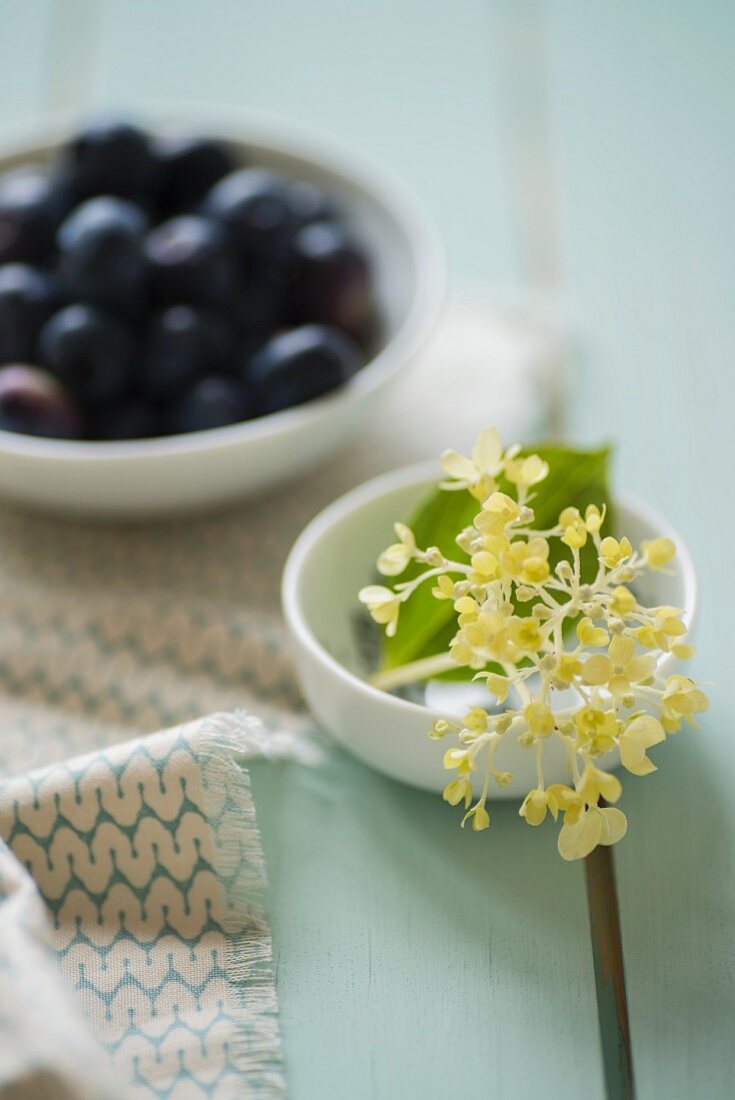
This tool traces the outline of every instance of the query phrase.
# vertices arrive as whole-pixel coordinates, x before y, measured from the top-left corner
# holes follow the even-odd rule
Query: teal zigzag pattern
[[[269,1098],[283,1095],[268,929],[255,898],[265,876],[246,779],[235,758],[253,751],[248,742],[260,734],[250,719],[219,717],[0,783],[0,835],[37,884],[53,919],[54,943],[63,971],[119,1075],[129,1080],[131,1094],[177,1100],[206,1097],[217,1100],[244,1095]]]
[[[243,611],[225,602],[189,601],[184,605],[159,592],[145,599],[133,596],[123,600],[95,589],[93,595],[53,588],[42,592],[22,585],[4,586],[0,577],[4,616],[0,650],[0,694],[20,705],[43,705],[52,715],[64,714],[129,729],[161,728],[194,719],[214,706],[242,705],[243,697],[258,698],[260,712],[271,710],[280,722],[298,706],[291,666],[277,617]]]

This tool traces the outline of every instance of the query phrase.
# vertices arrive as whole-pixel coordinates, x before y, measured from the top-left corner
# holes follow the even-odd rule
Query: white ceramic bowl
[[[393,539],[392,522],[409,516],[421,497],[437,482],[437,465],[422,463],[376,478],[335,501],[309,524],[293,547],[284,572],[282,598],[302,692],[314,716],[348,749],[378,771],[415,786],[439,792],[447,782],[441,759],[447,745],[429,739],[427,733],[440,712],[376,690],[363,679],[367,673],[356,627],[360,616],[367,614],[357,600],[357,591],[374,577],[377,554]],[[695,572],[688,551],[669,523],[646,506],[624,495],[615,498],[618,527],[635,542],[660,535],[672,538],[678,548],[672,575],[649,572],[639,582],[640,598],[647,604],[670,604],[683,608],[688,629],[692,631],[697,601]],[[497,767],[513,773],[511,786],[495,791],[496,798],[524,796],[535,783],[535,755],[518,747],[516,739],[507,739],[498,751]],[[545,747],[544,770],[548,784],[568,779],[562,745],[555,738]],[[667,675],[674,663],[669,654],[659,664],[659,672]],[[613,767],[617,761],[612,753],[603,763]]]
[[[107,517],[154,516],[213,505],[260,492],[298,472],[299,476],[353,435],[361,421],[372,414],[392,380],[406,367],[429,334],[439,314],[444,294],[444,261],[436,233],[419,203],[399,182],[358,155],[270,120],[242,112],[187,109],[144,121],[154,132],[182,128],[224,138],[251,163],[279,170],[287,176],[323,185],[335,198],[367,248],[373,262],[375,286],[385,334],[379,351],[344,388],[310,403],[241,425],[153,440],[102,443],[47,440],[0,431],[0,495],[37,507]],[[43,163],[74,126],[69,119],[58,119],[30,134],[27,128],[0,141],[0,172],[28,161]]]

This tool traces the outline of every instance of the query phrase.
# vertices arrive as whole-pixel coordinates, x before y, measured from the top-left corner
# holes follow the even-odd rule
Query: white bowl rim
[[[338,498],[314,517],[299,535],[288,556],[282,578],[281,593],[284,616],[293,635],[323,665],[355,691],[370,699],[408,714],[439,715],[435,709],[396,696],[375,687],[348,669],[329,653],[314,635],[303,611],[299,593],[299,584],[305,562],[315,546],[337,521],[379,497],[400,489],[424,485],[429,488],[432,481],[438,480],[438,464],[432,460],[412,464],[375,477]],[[645,516],[660,533],[675,542],[684,588],[683,612],[688,634],[693,630],[698,606],[698,581],[692,558],[686,544],[671,523],[655,509],[632,494],[616,493],[613,499],[630,512]]]
[[[251,142],[274,153],[305,159],[362,189],[403,225],[416,261],[416,279],[409,311],[395,334],[343,388],[299,406],[230,426],[150,439],[118,441],[60,440],[25,435],[0,429],[0,451],[35,459],[73,462],[93,460],[127,463],[159,456],[221,450],[244,442],[280,436],[283,431],[317,424],[324,413],[351,406],[354,400],[379,388],[420,350],[438,315],[445,294],[447,279],[444,249],[434,223],[423,203],[402,179],[350,144],[289,123],[267,112],[201,103],[167,103],[162,101],[134,106],[130,114],[156,130],[207,126],[208,133],[245,144]],[[80,118],[80,111],[54,112],[32,121],[0,126],[0,162],[7,158],[33,157],[41,148],[57,144]]]

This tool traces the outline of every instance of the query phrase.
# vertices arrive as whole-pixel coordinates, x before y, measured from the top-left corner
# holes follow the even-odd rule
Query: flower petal
[[[596,769],[598,786],[601,794],[605,800],[612,803],[617,802],[622,793],[622,786],[619,779],[615,775]]]
[[[583,666],[582,671],[583,678],[586,683],[596,685],[606,684],[612,674],[612,664],[609,658],[601,654],[590,657],[586,660]]]
[[[497,472],[498,465],[502,457],[502,444],[497,432],[494,428],[485,428],[480,433],[472,450],[472,458],[476,466],[485,473],[493,475]]]
[[[651,655],[645,655],[632,658],[627,664],[626,669],[626,675],[629,680],[635,683],[639,683],[650,678],[654,674],[656,666],[656,658]]]
[[[586,857],[595,848],[600,841],[603,827],[603,820],[599,810],[593,808],[580,816],[576,823],[571,825],[565,824],[560,831],[558,841],[558,849],[561,856],[566,860],[570,861]]]
[[[625,694],[631,690],[631,686],[627,676],[621,675],[617,675],[610,678],[608,686],[612,694],[616,696],[620,696]]]
[[[627,820],[623,812],[616,808],[610,807],[597,810],[602,820],[602,825],[600,837],[598,843],[608,846],[617,843],[625,834],[627,830]]]
[[[378,585],[370,585],[361,589],[358,594],[358,599],[362,602],[368,604],[372,603],[377,604],[389,601],[394,597],[394,593],[387,587]]]
[[[660,743],[665,740],[665,733],[659,721],[651,715],[639,715],[628,724],[620,740],[634,740],[646,748]]]
[[[656,766],[646,755],[647,748],[659,743],[665,739],[665,732],[660,722],[651,715],[640,715],[629,723],[623,731],[620,737],[620,744],[621,760],[625,768],[630,772],[638,776],[644,776],[656,770]]]
[[[377,563],[378,570],[382,575],[389,576],[395,576],[404,572],[411,559],[411,552],[408,546],[401,542],[389,546],[379,557]]]
[[[442,467],[449,476],[459,479],[468,480],[473,480],[477,478],[478,472],[474,462],[470,459],[453,450],[446,450],[443,454],[441,460]]]
[[[614,665],[626,665],[633,658],[635,651],[635,643],[633,639],[622,635],[614,635],[611,641],[609,649],[609,657]]]
[[[547,815],[547,797],[544,791],[535,789],[528,793],[519,811],[520,816],[524,817],[529,825],[536,826],[542,824]]]

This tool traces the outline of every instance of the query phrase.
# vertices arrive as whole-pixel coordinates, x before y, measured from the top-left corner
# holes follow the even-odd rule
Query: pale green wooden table
[[[713,705],[700,733],[683,734],[666,748],[661,772],[625,788],[630,835],[616,853],[638,1094],[644,1100],[730,1097],[735,1073],[735,761],[733,545],[732,471],[735,453],[735,12],[730,2],[639,1],[503,4],[486,0],[106,0],[0,0],[0,121],[38,114],[50,107],[185,98],[260,106],[346,137],[389,162],[422,192],[445,236],[454,272],[517,287],[529,283],[558,295],[580,337],[581,355],[566,427],[574,440],[617,442],[616,484],[655,501],[683,531],[700,566],[703,592],[696,675],[713,682]],[[491,834],[466,837],[437,799],[401,788],[338,754],[325,770],[261,770],[255,777],[272,886],[271,908],[289,1082],[293,1100],[543,1096],[596,1100],[603,1087],[582,867],[561,864],[551,836],[522,827],[512,806],[499,808]]]

